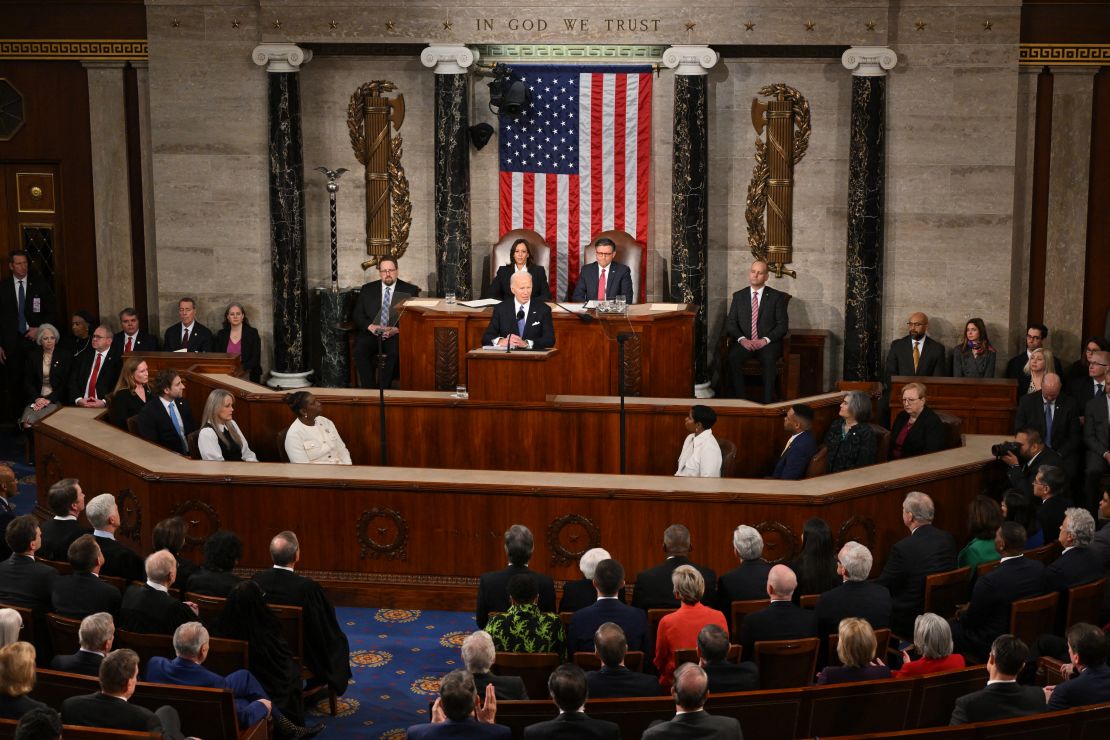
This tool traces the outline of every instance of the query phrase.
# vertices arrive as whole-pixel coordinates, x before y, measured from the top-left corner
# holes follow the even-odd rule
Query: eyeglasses
[[[594,253],[598,256],[612,256],[616,253],[615,252],[609,251],[597,251]]]
[[[903,398],[902,401],[903,405],[913,403],[924,399],[916,398]]]
[[[110,339],[113,337],[109,336],[106,336],[102,334],[98,334],[94,333],[92,337],[99,339]]]

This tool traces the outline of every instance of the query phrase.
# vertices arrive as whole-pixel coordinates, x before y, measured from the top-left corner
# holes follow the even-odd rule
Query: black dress
[[[877,452],[877,442],[873,429],[867,424],[857,423],[845,431],[845,421],[839,418],[832,423],[825,439],[827,451],[827,472],[833,473],[874,464]]]
[[[114,425],[122,429],[127,430],[127,420],[139,413],[147,403],[132,390],[124,388],[115,392],[110,398],[110,419]],[[147,400],[152,398],[151,392],[147,390]]]

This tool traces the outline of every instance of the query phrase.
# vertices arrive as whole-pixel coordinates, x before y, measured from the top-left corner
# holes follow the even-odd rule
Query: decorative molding
[[[535,62],[581,60],[622,62],[659,63],[667,47],[662,45],[601,45],[579,44],[492,44],[472,46],[484,62],[511,61],[526,61]]]
[[[475,64],[480,57],[480,53],[466,46],[458,45],[430,45],[421,52],[421,62],[427,67],[434,67],[434,74],[465,74],[471,66]]]
[[[220,528],[220,518],[214,507],[203,501],[192,499],[183,502],[172,510],[170,516],[180,516],[185,520],[186,526],[185,549],[189,549],[203,546],[209,535],[199,536],[192,536],[191,531],[201,525],[201,521],[197,518],[192,518],[188,515],[193,512],[201,512],[208,518],[208,535]]]
[[[842,524],[838,533],[837,546],[838,550],[848,542],[854,540],[863,544],[873,551],[875,546],[876,526],[874,521],[870,517],[854,515]],[[853,530],[862,530],[863,539],[853,535]]]
[[[0,39],[0,59],[39,60],[82,60],[86,61],[103,60],[146,60],[148,56],[148,41],[141,39],[54,40],[48,39],[25,40],[21,39]]]
[[[406,546],[408,537],[408,525],[403,516],[397,511],[383,507],[376,507],[368,511],[364,511],[356,525],[356,535],[360,545],[360,558],[366,559],[368,552],[373,559],[384,557],[390,560],[407,560]],[[380,542],[368,532],[374,521],[379,519],[389,520],[387,526],[374,526],[375,533],[379,536],[386,536],[392,527],[396,532],[390,542]]]
[[[895,52],[888,47],[872,46],[859,46],[850,48],[842,54],[841,60],[844,67],[852,71],[853,76],[884,76],[897,65],[898,58]]]
[[[553,565],[566,565],[580,558],[584,553],[593,548],[600,546],[601,540],[600,528],[591,520],[578,514],[568,514],[554,519],[546,530],[547,542],[552,554],[551,559]],[[581,529],[583,533],[568,533],[567,538],[571,541],[571,545],[577,549],[572,550],[562,542],[562,536],[568,527]],[[578,541],[582,536],[584,532],[586,541],[584,547],[578,548]]]
[[[1019,49],[1019,64],[1023,66],[1110,66],[1110,44],[1020,44]]]
[[[662,57],[662,63],[667,67],[675,70],[676,75],[707,75],[709,70],[718,62],[720,55],[708,46],[702,45],[678,45],[668,47]]]
[[[642,346],[639,333],[625,343],[624,363],[625,381],[625,395],[630,396],[640,396],[642,387]]]
[[[256,46],[252,52],[252,59],[257,66],[266,66],[267,73],[286,73],[299,71],[300,66],[312,59],[312,50],[303,49],[295,44],[283,43],[265,43]]]
[[[434,352],[435,386],[438,391],[455,391],[459,382],[458,347],[459,332],[456,327],[434,327]]]
[[[754,527],[763,537],[765,546],[763,559],[773,565],[788,562],[792,559],[794,554],[797,550],[797,539],[788,525],[778,521],[762,521]],[[773,559],[767,559],[767,552],[777,556]]]

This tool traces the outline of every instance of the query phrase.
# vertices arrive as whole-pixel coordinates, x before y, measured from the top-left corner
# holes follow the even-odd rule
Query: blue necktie
[[[518,332],[517,333],[520,338],[523,339],[524,328],[525,326],[525,314],[523,308],[524,307],[520,307],[516,315],[517,321]]]
[[[25,316],[25,294],[24,283],[21,278],[18,282],[17,302],[18,306],[19,330],[20,334],[25,334],[28,328]]]
[[[380,325],[384,326],[388,326],[390,322],[390,307],[392,292],[392,286],[387,286],[383,295],[382,306],[379,322]]]
[[[171,401],[168,407],[170,411],[171,420],[176,431],[182,443],[182,449],[187,452],[187,444],[183,429],[183,425],[178,413],[177,408],[175,403]]]
[[[1052,403],[1050,402],[1045,404],[1044,408],[1045,424],[1046,432],[1044,440],[1046,446],[1051,447],[1052,428],[1053,416]]]

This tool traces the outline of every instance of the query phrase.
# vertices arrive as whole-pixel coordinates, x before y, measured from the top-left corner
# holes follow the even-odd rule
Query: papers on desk
[[[441,301],[440,299],[436,298],[427,299],[411,298],[406,301],[404,305],[408,306],[423,307],[433,307],[438,305]]]
[[[498,305],[501,301],[495,299],[490,298],[486,299],[481,299],[465,301],[458,301],[458,304],[472,308],[481,308]]]
[[[649,307],[649,311],[679,311],[685,309],[685,304],[671,303],[652,303]]]
[[[576,304],[567,305],[563,304],[552,304],[552,312],[567,312],[577,314],[585,313],[588,309],[584,306],[576,303]]]

